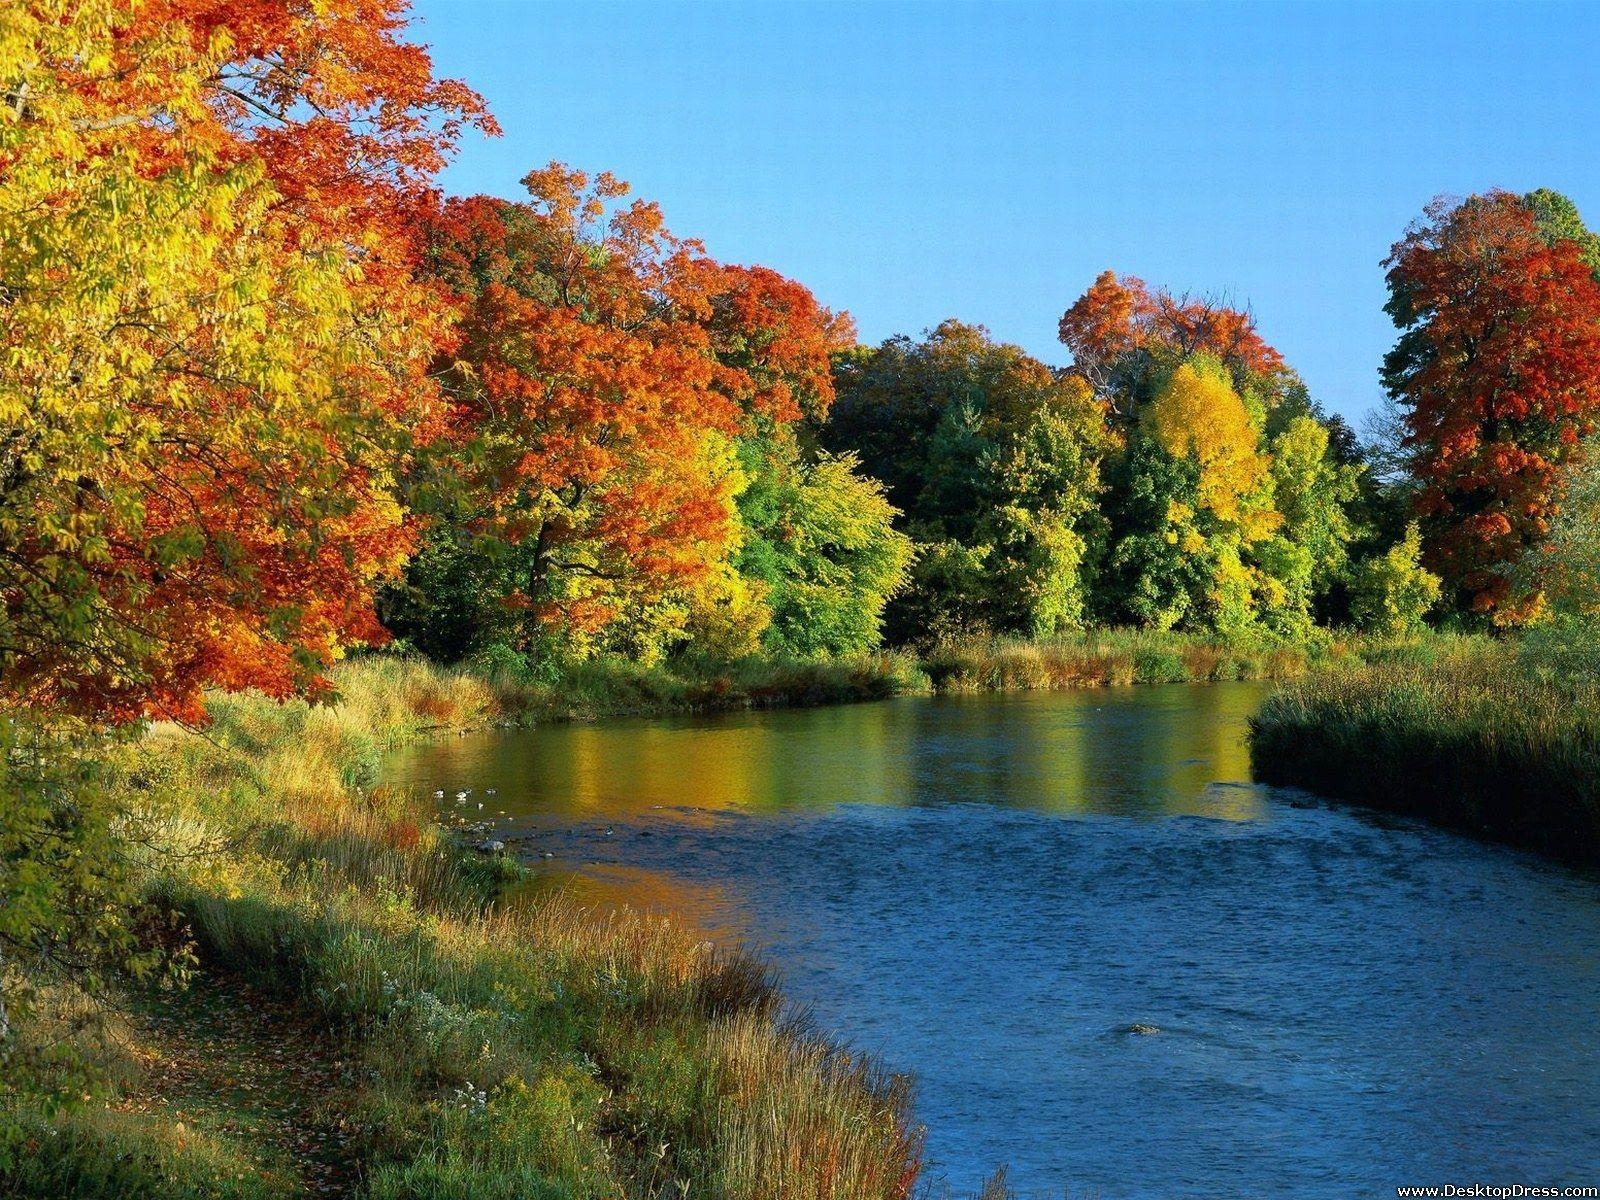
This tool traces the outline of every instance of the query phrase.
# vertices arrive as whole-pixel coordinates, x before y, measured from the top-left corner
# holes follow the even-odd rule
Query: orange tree
[[[1498,190],[1461,201],[1435,200],[1386,259],[1390,297],[1385,309],[1402,332],[1384,362],[1383,381],[1404,412],[1409,463],[1420,484],[1416,502],[1423,521],[1425,561],[1473,609],[1502,622],[1518,622],[1534,602],[1538,590],[1513,585],[1514,569],[1526,549],[1542,540],[1559,506],[1561,465],[1574,457],[1600,406],[1600,293],[1578,241],[1541,231],[1533,204]]]
[[[445,332],[437,296],[408,278],[412,249],[403,233],[462,120],[483,120],[471,92],[431,80],[425,54],[400,42],[401,6],[388,0],[338,0],[313,7],[144,0],[29,0],[7,8],[0,54],[0,386],[0,680],[10,701],[116,721],[152,714],[199,720],[203,687],[259,687],[275,695],[319,688],[320,669],[349,641],[381,637],[370,602],[374,579],[398,566],[411,542],[389,478],[402,437],[429,423],[428,359]]]
[[[697,242],[671,235],[656,204],[628,199],[628,186],[607,172],[594,176],[553,163],[523,179],[530,199],[520,203],[477,197],[447,202],[430,229],[425,268],[461,306],[461,340],[435,363],[449,402],[447,435],[417,478],[417,495],[439,518],[427,551],[385,603],[391,626],[437,653],[456,654],[498,639],[580,655],[609,640],[652,653],[685,629],[700,602],[756,612],[767,600],[735,582],[735,557],[746,541],[738,500],[770,453],[788,453],[796,420],[825,411],[832,397],[828,353],[848,336],[848,323],[822,309],[806,289],[768,269],[718,265]]]
[[[1105,271],[1062,315],[1058,328],[1059,339],[1073,354],[1075,371],[1086,379],[1102,397],[1116,402],[1124,416],[1131,416],[1131,406],[1148,399],[1153,380],[1179,360],[1204,354],[1222,362],[1241,384],[1246,378],[1277,375],[1285,368],[1282,356],[1259,335],[1252,314],[1208,299],[1173,295],[1162,288],[1152,291],[1142,280]]]

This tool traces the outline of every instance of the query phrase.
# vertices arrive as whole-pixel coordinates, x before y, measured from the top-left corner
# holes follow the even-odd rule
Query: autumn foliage
[[[1406,445],[1419,488],[1416,506],[1425,523],[1425,561],[1462,593],[1474,609],[1517,621],[1533,600],[1529,592],[1513,588],[1510,570],[1526,547],[1541,539],[1560,503],[1560,470],[1593,426],[1600,403],[1600,293],[1578,241],[1543,237],[1530,204],[1506,192],[1493,192],[1461,202],[1437,201],[1393,249],[1388,260],[1389,312],[1402,334],[1384,363],[1384,381],[1406,413]]]
[[[8,8],[0,48],[0,191],[0,362],[0,648],[9,698],[116,720],[148,713],[198,719],[202,687],[257,687],[276,695],[318,687],[319,670],[350,641],[382,639],[370,602],[374,579],[398,568],[413,542],[390,479],[406,438],[427,432],[432,406],[426,370],[449,314],[432,290],[413,281],[407,227],[432,200],[426,186],[463,121],[485,122],[470,90],[432,80],[426,54],[399,41],[402,8],[388,0],[340,0],[310,8],[264,3],[32,1]]]
[[[1057,370],[958,321],[869,350],[801,284],[765,267],[720,264],[616,178],[553,164],[526,175],[527,199],[442,198],[434,180],[464,130],[495,127],[466,85],[436,77],[399,0],[24,0],[5,9],[0,61],[0,673],[6,702],[117,723],[154,714],[199,721],[206,687],[317,695],[325,667],[352,645],[384,641],[373,597],[405,571],[413,612],[446,598],[471,634],[451,647],[616,649],[650,658],[698,640],[720,652],[834,653],[875,643],[885,602],[900,594],[901,632],[989,624],[1041,633],[1096,620],[1294,631],[1349,580],[1350,504],[1365,485],[1342,433],[1242,309],[1102,273],[1059,320],[1073,366]],[[1595,242],[1563,196],[1495,194],[1433,207],[1390,256],[1391,313],[1403,332],[1383,377],[1403,408],[1426,559],[1480,609],[1510,620],[1534,603],[1510,569],[1559,510],[1559,478],[1600,402],[1600,289],[1588,272]],[[914,590],[903,592],[913,537],[924,545]],[[404,603],[385,612],[409,636]]]
[[[1059,339],[1073,354],[1075,369],[1105,395],[1116,392],[1117,371],[1155,352],[1183,358],[1203,353],[1217,359],[1237,373],[1269,374],[1283,368],[1283,357],[1260,336],[1252,314],[1211,300],[1173,295],[1162,288],[1153,291],[1141,280],[1131,276],[1119,279],[1114,272],[1106,271],[1064,312],[1058,327]]]
[[[461,342],[438,363],[450,404],[448,449],[440,464],[462,501],[453,519],[475,535],[501,545],[516,571],[502,601],[530,616],[524,639],[545,630],[580,639],[673,592],[692,589],[729,556],[736,538],[735,498],[743,485],[732,442],[760,422],[780,425],[825,412],[832,396],[828,354],[850,339],[849,324],[820,307],[807,289],[765,268],[727,267],[710,260],[699,243],[672,236],[657,205],[628,198],[628,186],[607,173],[594,176],[553,163],[523,179],[530,199],[518,204],[482,197],[447,202],[431,228],[426,269],[461,303]]]
[[[1256,540],[1272,531],[1281,518],[1259,503],[1272,463],[1258,448],[1259,436],[1245,407],[1223,372],[1208,368],[1204,359],[1181,364],[1146,411],[1148,430],[1160,446],[1175,459],[1193,461],[1197,470],[1196,494],[1200,505],[1224,520],[1246,526]],[[1251,496],[1259,498],[1255,511],[1251,511]]]

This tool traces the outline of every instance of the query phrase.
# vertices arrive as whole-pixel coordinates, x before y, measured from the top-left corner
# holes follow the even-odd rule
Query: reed
[[[1252,723],[1252,757],[1258,778],[1420,817],[1580,863],[1600,862],[1600,673],[1552,667],[1517,642],[1463,639],[1422,645],[1366,666],[1315,675],[1272,696]]]
[[[318,1100],[352,1131],[353,1170],[372,1197],[772,1197],[903,1198],[915,1183],[919,1142],[905,1103],[905,1083],[786,1020],[770,967],[738,949],[710,946],[694,933],[632,912],[597,914],[560,897],[513,900],[505,887],[521,875],[510,861],[460,849],[406,798],[372,786],[381,750],[434,728],[521,719],[540,693],[525,684],[375,657],[339,669],[339,702],[323,708],[247,696],[219,699],[204,735],[167,727],[107,752],[128,812],[142,812],[144,892],[158,909],[177,914],[205,979],[266,999],[338,1046],[352,1065],[346,1085]],[[28,1153],[0,1166],[0,1194],[27,1196],[275,1197],[295,1193],[291,1172],[263,1168],[219,1095],[198,1130],[169,1108],[131,1111],[114,1053],[73,1029],[87,1073],[101,1080],[88,1102],[52,1095],[0,1098]],[[787,696],[867,688],[904,665],[866,662],[828,669],[794,666],[777,677]],[[166,1005],[161,994],[130,986],[121,1003],[132,1008]],[[259,1013],[240,1010],[238,1037],[248,1040]]]
[[[1183,634],[1133,630],[1105,630],[1033,640],[1001,637],[966,638],[938,645],[925,655],[922,666],[937,692],[958,692],[1061,689],[1158,683],[1296,679],[1317,665],[1362,654],[1370,642],[1338,641],[1326,636],[1304,642],[1289,642],[1258,636],[1234,639],[1212,639]]]

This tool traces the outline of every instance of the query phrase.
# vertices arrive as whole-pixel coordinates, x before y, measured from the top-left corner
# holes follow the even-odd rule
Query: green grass
[[[915,1182],[921,1143],[908,1115],[906,1083],[784,1020],[768,968],[737,950],[712,949],[694,933],[637,915],[600,916],[555,899],[501,906],[498,899],[516,867],[459,850],[407,800],[371,786],[378,754],[423,730],[522,719],[530,702],[523,684],[380,658],[349,664],[337,674],[342,703],[326,709],[239,696],[218,701],[205,736],[159,726],[138,743],[110,751],[128,812],[138,814],[144,889],[193,941],[202,986],[238,1005],[236,1043],[192,1057],[237,1063],[261,1085],[248,1093],[217,1084],[198,1107],[127,1064],[183,1059],[182,996],[129,988],[96,1031],[66,1021],[70,990],[39,1014],[28,1036],[73,1039],[101,1082],[93,1092],[15,1097],[0,1102],[25,1151],[0,1171],[0,1194],[26,1196],[256,1197],[319,1194],[312,1156],[260,1156],[262,1146],[293,1145],[303,1128],[340,1128],[346,1184],[373,1198],[452,1197],[906,1197]],[[303,1084],[314,1104],[254,1110],[246,1098],[270,1089],[262,1046],[291,1035],[324,1046],[346,1065],[338,1083]]]
[[[916,660],[906,653],[882,652],[822,661],[763,656],[726,663],[688,658],[647,666],[613,656],[580,662],[563,669],[554,680],[544,680],[512,654],[488,655],[469,668],[470,676],[484,681],[511,700],[519,719],[527,721],[590,719],[605,716],[824,705],[858,702],[929,690],[929,683]]]
[[[1264,637],[1228,639],[1134,630],[1104,630],[1044,639],[974,638],[938,646],[924,656],[921,665],[936,691],[1048,690],[1137,684],[1297,679],[1316,668],[1342,661],[1356,661],[1383,652],[1387,644],[1368,638],[1336,638],[1325,633],[1297,642]]]
[[[920,693],[1043,690],[1159,683],[1297,679],[1329,665],[1380,659],[1403,650],[1404,645],[1380,638],[1320,631],[1300,641],[1259,635],[1229,639],[1179,633],[1112,629],[1032,639],[998,636],[965,638],[941,643],[917,656],[901,650],[824,662],[753,657],[730,665],[684,659],[647,667],[617,659],[600,659],[572,666],[553,683],[541,683],[512,655],[490,656],[469,675],[509,695],[522,718],[537,721],[593,718],[611,715],[833,704]]]
[[[1513,641],[1434,638],[1365,666],[1316,675],[1276,693],[1252,722],[1252,758],[1258,778],[1417,816],[1587,865],[1600,862],[1600,675],[1568,660],[1558,662]]]

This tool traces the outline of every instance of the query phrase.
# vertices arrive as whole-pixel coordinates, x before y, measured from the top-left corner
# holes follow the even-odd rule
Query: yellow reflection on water
[[[676,925],[697,930],[715,941],[736,941],[747,931],[737,917],[738,908],[720,887],[694,883],[668,872],[620,863],[590,863],[580,867],[565,866],[538,870],[516,888],[509,902],[536,902],[556,895],[583,908],[605,913],[628,909],[668,918]]]
[[[1244,821],[1262,816],[1261,798],[1249,782],[1246,722],[1265,690],[1253,684],[1146,687],[1012,696],[920,698],[821,709],[737,714],[712,718],[631,719],[448,740],[406,750],[389,764],[391,783],[428,791],[474,790],[468,816],[492,788],[485,814],[624,816],[652,809],[773,810],[855,804],[892,805],[986,803],[1056,812],[1140,816],[1189,814]]]

